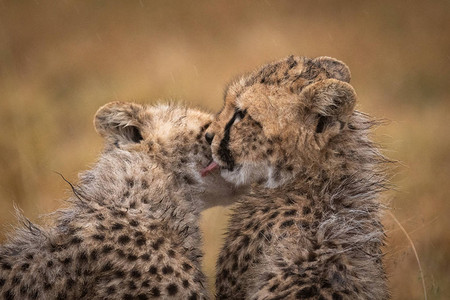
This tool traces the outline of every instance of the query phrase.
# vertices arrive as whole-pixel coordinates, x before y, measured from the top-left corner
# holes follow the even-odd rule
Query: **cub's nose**
[[[214,136],[214,135],[215,134],[208,132],[205,134],[205,138],[209,145],[210,144],[211,146]]]

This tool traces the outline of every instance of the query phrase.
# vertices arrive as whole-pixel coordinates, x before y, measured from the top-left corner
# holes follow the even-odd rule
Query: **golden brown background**
[[[44,1],[0,1],[0,240],[16,223],[13,213],[14,202],[34,221],[43,222],[38,216],[60,208],[69,194],[68,186],[53,171],[60,172],[73,182],[77,182],[77,173],[93,164],[101,150],[102,142],[93,129],[92,120],[96,109],[107,101],[118,100],[152,103],[160,99],[183,101],[194,106],[200,106],[213,112],[221,108],[223,87],[234,76],[268,61],[292,54],[313,57],[324,55],[338,58],[348,63],[353,75],[352,83],[359,94],[359,108],[377,117],[390,119],[391,123],[377,131],[376,139],[383,144],[389,157],[401,161],[391,175],[397,191],[388,194],[386,200],[414,242],[424,271],[429,299],[450,299],[450,206],[449,202],[450,180],[450,1],[229,1]],[[388,214],[385,219],[388,237],[385,262],[388,270],[394,299],[423,299],[419,268],[407,239]],[[205,235],[205,269],[212,284],[215,260],[226,221],[224,208],[217,208],[206,212],[202,221]]]

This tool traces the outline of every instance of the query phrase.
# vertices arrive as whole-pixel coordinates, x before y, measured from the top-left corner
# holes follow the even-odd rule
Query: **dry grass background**
[[[388,156],[401,162],[392,175],[398,191],[388,194],[386,200],[415,243],[423,266],[429,299],[449,299],[450,295],[450,129],[448,124],[450,111],[450,1],[444,1],[202,1],[45,1],[0,1],[0,240],[11,228],[9,224],[14,224],[13,203],[17,203],[32,221],[43,222],[38,216],[61,207],[69,193],[68,187],[53,171],[60,172],[73,182],[77,182],[77,173],[92,165],[101,150],[102,140],[95,134],[92,124],[93,115],[99,106],[114,99],[151,103],[160,99],[184,101],[189,105],[200,106],[213,112],[221,108],[223,87],[234,76],[268,61],[291,54],[313,57],[323,55],[339,58],[350,66],[353,76],[352,82],[359,95],[359,108],[375,116],[392,120],[390,124],[377,131],[376,139],[384,145]],[[385,216],[388,239],[386,262],[394,299],[423,299],[419,270],[408,241],[391,217]],[[205,269],[212,284],[214,272],[214,263],[226,222],[226,208],[216,208],[206,211],[202,220],[205,237]]]

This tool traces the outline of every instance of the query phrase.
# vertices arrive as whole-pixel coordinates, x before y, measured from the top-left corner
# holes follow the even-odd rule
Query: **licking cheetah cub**
[[[375,123],[364,114],[355,110],[356,93],[350,84],[350,70],[342,62],[326,57],[312,59],[292,56],[264,66],[232,83],[226,91],[224,107],[207,131],[205,137],[212,147],[214,162],[205,169],[205,173],[220,166],[222,176],[236,185],[254,185],[252,192],[238,203],[232,214],[226,239],[218,260],[216,286],[218,299],[385,299],[389,297],[382,261],[383,229],[380,219],[381,206],[378,194],[385,189],[384,164],[386,160],[369,138],[369,130]]]
[[[206,299],[205,278],[200,269],[201,252],[198,220],[204,201],[224,199],[230,190],[225,187],[219,175],[212,179],[202,178],[199,174],[199,169],[211,160],[211,152],[203,136],[212,119],[210,115],[196,110],[164,105],[150,107],[127,103],[115,102],[102,107],[97,113],[95,119],[95,128],[105,140],[105,150],[93,168],[81,174],[79,185],[73,188],[74,196],[69,199],[70,207],[57,213],[59,216],[53,228],[45,229],[28,223],[28,228],[15,231],[7,243],[0,246],[0,298],[5,299],[147,299],[153,298]],[[219,191],[215,190],[218,185],[224,187]],[[216,194],[207,194],[214,190]]]

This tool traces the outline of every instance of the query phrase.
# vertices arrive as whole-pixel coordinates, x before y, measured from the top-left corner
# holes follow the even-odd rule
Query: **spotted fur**
[[[216,285],[217,299],[389,299],[381,251],[385,235],[380,220],[382,208],[378,194],[387,188],[384,173],[386,160],[369,137],[370,130],[376,123],[364,114],[355,110],[356,94],[350,83],[350,71],[344,63],[327,57],[313,59],[291,56],[264,66],[233,81],[226,91],[224,107],[208,130],[215,162],[220,165],[222,176],[236,185],[253,186],[252,192],[238,203],[232,214],[225,242],[218,259]]]
[[[199,170],[211,160],[211,154],[203,136],[212,119],[210,115],[196,110],[167,105],[151,106],[115,102],[102,107],[97,113],[95,119],[96,130],[105,138],[105,150],[93,168],[81,174],[79,184],[73,188],[74,194],[69,200],[69,207],[56,213],[58,217],[53,228],[40,227],[25,220],[26,226],[11,233],[9,240],[0,247],[0,299],[150,299],[206,299],[205,278],[200,268],[202,253],[200,249],[199,215],[205,201],[223,199],[230,191],[219,176],[204,179],[199,174]]]

